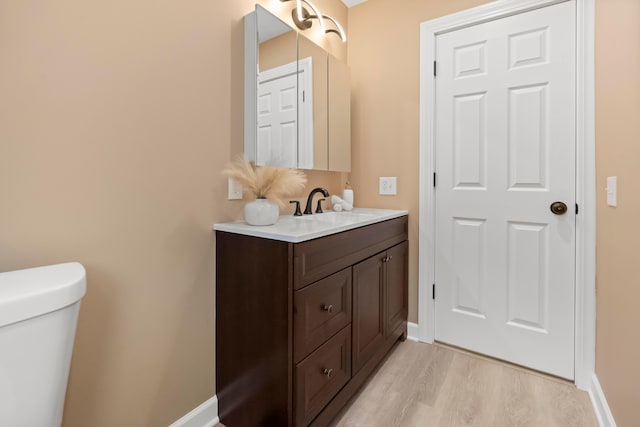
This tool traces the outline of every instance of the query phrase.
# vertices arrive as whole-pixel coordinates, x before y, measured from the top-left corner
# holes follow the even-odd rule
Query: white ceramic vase
[[[245,220],[248,224],[256,226],[274,225],[277,221],[279,216],[279,209],[278,205],[266,199],[259,198],[254,201],[246,203],[244,207],[244,214]]]

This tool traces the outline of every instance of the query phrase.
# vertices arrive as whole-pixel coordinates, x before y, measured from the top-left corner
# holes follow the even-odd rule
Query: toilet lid
[[[83,297],[86,291],[86,271],[79,262],[67,263],[0,273],[0,327],[54,311],[75,303]]]

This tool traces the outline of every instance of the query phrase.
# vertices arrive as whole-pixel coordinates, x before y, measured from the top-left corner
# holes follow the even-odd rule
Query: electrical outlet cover
[[[607,177],[607,205],[613,207],[617,206],[617,179],[616,175],[611,177]]]
[[[241,200],[243,197],[243,189],[242,184],[229,176],[228,181],[228,200]]]
[[[379,177],[379,195],[397,195],[397,181],[396,177]]]

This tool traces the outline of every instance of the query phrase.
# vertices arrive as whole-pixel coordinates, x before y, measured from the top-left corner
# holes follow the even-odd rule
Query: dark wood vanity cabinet
[[[326,426],[360,387],[398,340],[406,338],[408,266],[407,216],[397,218],[299,243],[293,243],[220,231],[216,232],[216,388],[219,418],[227,427],[248,426]]]
[[[352,334],[352,367],[354,375],[375,354],[386,338],[393,334],[401,325],[406,325],[408,301],[407,285],[408,244],[406,241],[353,266],[353,296],[354,300]]]

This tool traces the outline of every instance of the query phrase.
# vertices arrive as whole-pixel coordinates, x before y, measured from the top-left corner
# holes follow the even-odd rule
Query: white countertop
[[[252,226],[243,221],[214,224],[214,230],[222,231],[295,243],[301,242],[337,233],[391,219],[409,214],[407,210],[374,209],[370,208],[354,208],[351,212],[338,212],[330,211],[321,214],[305,215],[297,217],[290,215],[281,215],[275,225],[266,226]]]

